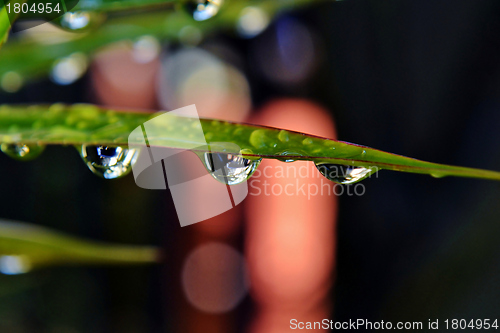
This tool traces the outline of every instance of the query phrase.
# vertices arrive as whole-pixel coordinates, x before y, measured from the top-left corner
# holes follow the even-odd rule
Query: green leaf
[[[37,268],[55,265],[108,265],[112,264],[126,265],[159,263],[160,259],[160,251],[157,247],[122,245],[86,240],[68,235],[30,224],[17,222],[11,222],[0,220],[0,273],[9,274],[18,274]]]
[[[194,145],[203,146],[221,142],[227,142],[235,144],[241,148],[240,154],[250,159],[267,158],[282,160],[310,160],[318,164],[326,163],[365,167],[378,170],[383,169],[431,175],[435,177],[454,176],[500,180],[500,172],[490,171],[432,163],[394,154],[363,146],[280,129],[208,119],[200,119],[206,143],[202,140],[192,137],[193,129],[199,123],[195,118],[169,117],[168,123],[160,123],[155,132],[162,135],[147,138],[156,145],[166,147],[188,149]],[[162,113],[128,112],[102,108],[93,105],[83,104],[67,105],[55,104],[50,106],[46,105],[19,106],[7,105],[0,106],[0,143],[46,144],[101,145],[127,146],[130,133],[147,121]],[[209,149],[213,152],[223,152],[217,144]]]

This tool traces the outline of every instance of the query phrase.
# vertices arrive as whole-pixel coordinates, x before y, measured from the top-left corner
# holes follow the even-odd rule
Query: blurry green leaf
[[[160,249],[150,246],[138,246],[122,245],[86,240],[68,235],[30,224],[17,222],[0,221],[0,273],[7,274],[17,274],[24,273],[36,268],[55,265],[94,265],[98,264],[107,265],[113,264],[124,265],[145,264],[158,263],[160,259]]]

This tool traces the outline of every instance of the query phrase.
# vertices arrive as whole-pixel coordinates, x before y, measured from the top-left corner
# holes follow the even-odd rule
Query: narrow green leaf
[[[150,246],[142,246],[120,245],[86,240],[68,235],[30,224],[0,220],[0,273],[9,274],[17,274],[26,272],[37,268],[55,265],[109,265],[114,264],[127,265],[159,263],[160,257],[160,249]]]
[[[394,154],[363,146],[270,127],[265,127],[207,119],[200,119],[207,145],[218,142],[231,142],[241,147],[241,155],[251,159],[260,158],[269,158],[283,160],[310,160],[316,163],[327,163],[426,174],[436,177],[453,176],[500,180],[500,172],[490,171],[432,163]],[[0,106],[0,143],[46,144],[103,145],[127,146],[130,133],[139,126],[158,114],[122,111],[100,108],[94,105],[82,104],[71,105],[55,104],[50,106],[46,105],[18,106],[6,105]],[[164,127],[156,130],[161,136],[147,138],[158,146],[188,149],[195,144],[203,147],[206,143],[192,138],[193,126],[197,125],[197,119],[180,117],[170,117],[169,123],[162,123]],[[218,147],[214,146],[210,151],[217,152]]]

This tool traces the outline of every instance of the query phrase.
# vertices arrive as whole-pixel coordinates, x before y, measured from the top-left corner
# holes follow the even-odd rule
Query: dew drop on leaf
[[[295,162],[297,160],[290,158],[279,158],[280,161],[287,163]]]
[[[106,179],[113,179],[125,176],[127,174],[132,170],[132,166],[136,162],[139,152],[138,150],[119,147],[105,146],[96,146],[82,145],[80,153],[83,159],[89,168],[93,173]]]
[[[229,185],[234,185],[239,184],[246,180],[254,173],[261,161],[261,159],[255,160],[251,160],[237,155],[224,153],[211,153],[207,152],[199,156],[206,168],[213,177],[220,182]]]
[[[431,175],[432,177],[437,178],[441,178],[446,177],[446,174],[442,172],[432,172]]]
[[[189,12],[193,17],[197,21],[203,21],[211,18],[218,13],[223,2],[223,0],[190,0],[185,6]]]
[[[41,145],[34,144],[10,143],[2,143],[0,147],[2,151],[7,155],[17,160],[28,161],[33,159],[39,156],[44,150],[45,146]]]
[[[87,11],[76,11],[72,12],[68,12],[50,22],[65,30],[75,32],[84,32],[91,29],[98,27],[105,19],[105,15],[102,13]]]
[[[379,170],[375,167],[371,168],[351,166],[339,164],[321,163],[317,163],[316,166],[320,173],[328,179],[336,183],[341,184],[349,184],[356,183],[368,177]]]

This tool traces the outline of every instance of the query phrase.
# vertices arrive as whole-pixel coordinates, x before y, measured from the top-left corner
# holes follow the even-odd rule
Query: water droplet
[[[26,256],[22,255],[4,255],[0,257],[0,273],[7,275],[14,275],[26,273],[31,270],[31,262]]]
[[[105,19],[105,15],[102,13],[86,11],[76,11],[74,12],[68,12],[57,18],[51,21],[54,24],[65,30],[75,32],[82,32],[98,27]]]
[[[285,162],[287,163],[296,161],[297,159],[289,157],[292,156],[301,156],[305,155],[301,152],[297,151],[285,150],[287,151],[280,152],[279,155],[280,156],[278,159],[283,162]]]
[[[11,93],[14,93],[18,91],[22,88],[23,84],[23,79],[20,74],[16,73],[18,72],[9,71],[2,75],[0,82],[0,85],[4,91]]]
[[[250,6],[243,9],[238,20],[237,25],[237,30],[240,36],[244,38],[252,38],[258,35],[268,27],[270,19],[266,12],[261,9],[261,8]]]
[[[338,145],[338,142],[335,141],[330,139],[328,139],[324,141],[324,145],[333,149],[335,149],[335,146]]]
[[[431,173],[431,176],[435,178],[442,178],[446,176],[446,174],[441,172],[435,172]]]
[[[328,179],[336,183],[341,184],[350,184],[358,182],[368,177],[379,170],[377,167],[361,167],[344,165],[338,164],[322,163],[318,163],[316,166],[320,173]]]
[[[223,0],[190,0],[186,5],[187,10],[191,13],[196,21],[203,21],[213,17],[218,13],[223,2]]]
[[[286,131],[285,130],[281,130],[278,135],[278,139],[282,142],[288,142],[289,140],[289,133]]]
[[[41,145],[34,144],[10,143],[2,143],[0,148],[5,154],[17,160],[28,161],[33,159],[39,156],[44,150],[45,146]]]
[[[311,138],[307,138],[305,139],[301,142],[305,145],[309,145],[313,143],[313,140]]]
[[[69,56],[56,60],[52,68],[50,78],[56,83],[60,85],[66,85],[70,84],[74,82],[82,76],[86,71],[88,67],[88,63],[86,55],[82,53],[74,53]]]
[[[253,131],[250,135],[249,141],[252,146],[256,148],[265,148],[268,144],[270,140],[268,139],[266,134],[266,130],[262,129],[258,129]]]
[[[127,175],[132,169],[132,165],[136,162],[139,152],[138,150],[119,147],[105,146],[91,146],[83,145],[80,152],[83,159],[89,168],[93,173],[106,179],[114,179]]]
[[[211,175],[217,180],[228,185],[235,185],[241,183],[250,177],[254,173],[261,161],[261,159],[255,160],[251,160],[234,154],[220,153],[212,153],[206,152],[200,156],[203,163]]]

